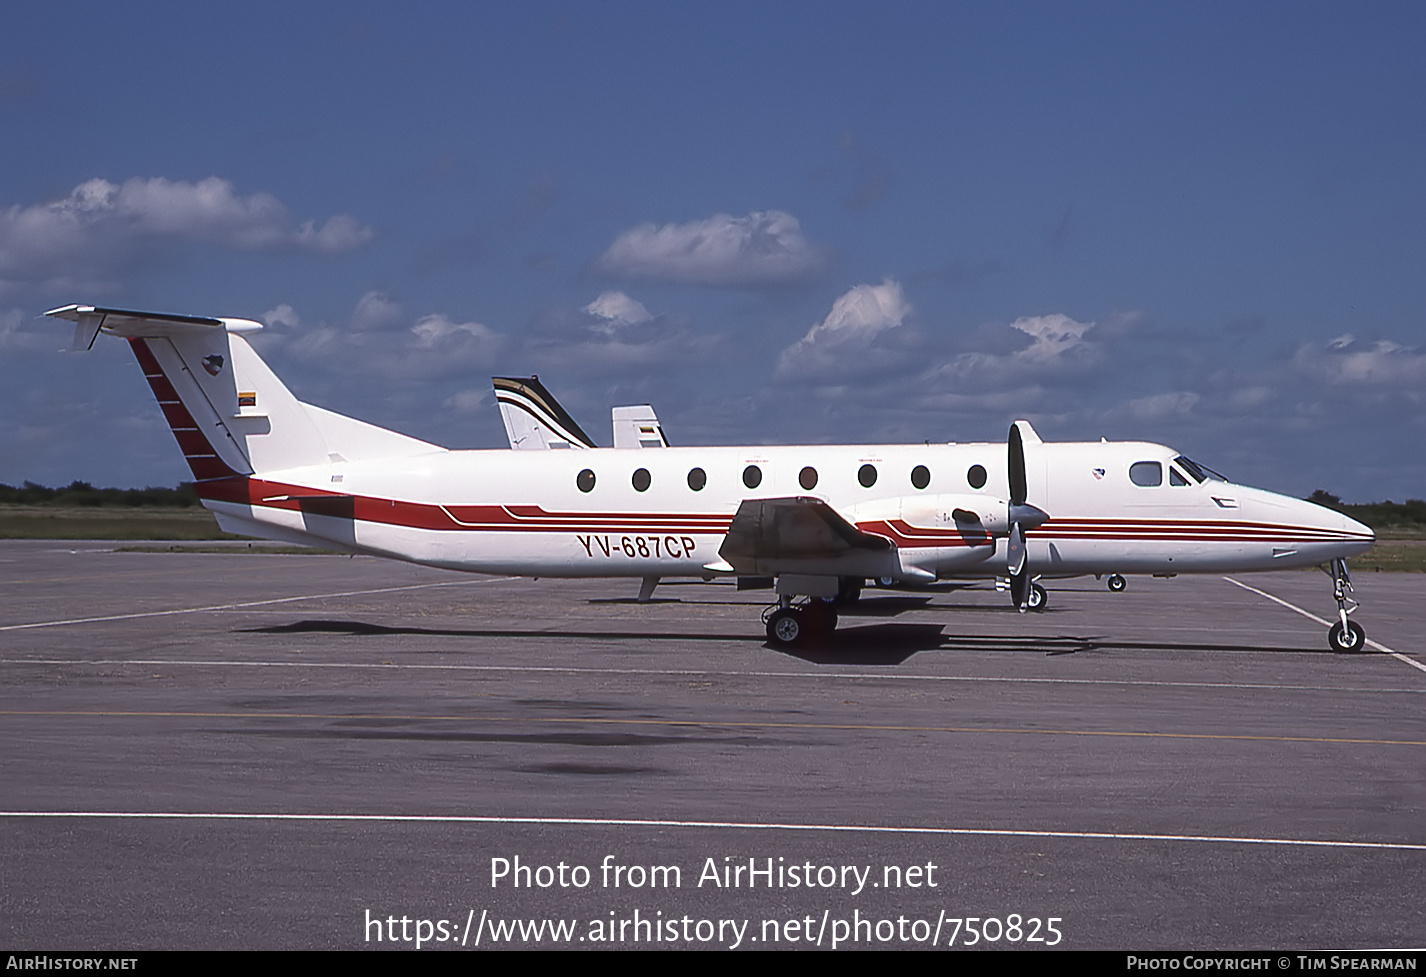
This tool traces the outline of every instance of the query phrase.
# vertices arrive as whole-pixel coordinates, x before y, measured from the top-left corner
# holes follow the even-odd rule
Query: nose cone
[[[1346,558],[1362,554],[1371,549],[1375,541],[1374,531],[1364,524],[1338,511],[1310,502],[1301,502],[1309,514],[1307,520],[1312,529],[1330,538],[1336,557]]]

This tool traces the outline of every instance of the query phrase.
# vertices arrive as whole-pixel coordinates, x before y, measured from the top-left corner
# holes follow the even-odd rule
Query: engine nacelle
[[[1005,536],[1009,531],[1008,501],[1004,499],[978,494],[938,494],[906,496],[878,500],[854,507],[844,514],[855,524],[875,520],[901,520],[911,526],[932,529],[957,529],[969,533],[985,533],[991,536]]]

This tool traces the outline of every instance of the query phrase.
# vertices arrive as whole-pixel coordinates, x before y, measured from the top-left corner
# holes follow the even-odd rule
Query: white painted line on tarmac
[[[137,619],[207,612],[234,610],[262,606],[314,600],[370,595],[433,588],[468,585],[491,582],[511,578],[505,577],[482,577],[474,580],[466,579],[424,584],[288,597],[208,606],[133,613],[0,626],[0,632]]]
[[[1283,606],[1326,627],[1331,627],[1333,623],[1272,594],[1229,577],[1225,576],[1223,579],[1241,588],[1262,596]],[[1419,670],[1426,672],[1426,666],[1412,658],[1394,650],[1368,637],[1366,644]]]
[[[128,659],[0,658],[0,665],[91,666],[181,666],[223,668],[283,668],[438,671],[489,673],[605,675],[609,676],[788,679],[833,679],[875,682],[955,682],[974,683],[1152,687],[1325,692],[1426,694],[1426,690],[1417,688],[1329,686],[1270,683],[1244,683],[1114,679],[1077,679],[1040,677],[976,676],[872,672],[780,671],[753,671],[694,669],[604,668],[571,666],[485,665],[441,663],[348,662]]]
[[[1345,840],[1147,833],[1000,829],[909,826],[610,818],[472,816],[468,815],[391,815],[332,813],[295,814],[285,813],[171,812],[0,811],[0,818],[255,821],[518,825],[543,826],[719,829],[986,837],[1047,838],[1122,841],[1177,842],[1426,852],[1426,844]]]

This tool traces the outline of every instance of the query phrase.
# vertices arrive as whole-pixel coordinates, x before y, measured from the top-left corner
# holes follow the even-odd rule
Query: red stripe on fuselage
[[[222,479],[241,478],[217,453],[208,437],[201,431],[143,338],[137,337],[128,340],[195,479],[199,483]]]
[[[409,529],[470,532],[704,533],[726,533],[732,516],[706,513],[662,513],[547,510],[535,504],[444,505],[360,496],[353,496],[353,519]],[[1131,542],[1181,541],[1186,542],[1284,543],[1360,541],[1356,534],[1279,524],[1169,520],[1120,520],[1050,522],[1026,534],[1027,538],[1050,541],[1072,539]],[[206,482],[199,486],[200,498],[265,508],[300,511],[302,498],[347,496],[346,493],[239,476]],[[994,545],[994,537],[947,528],[923,528],[897,519],[857,523],[859,530],[883,536],[902,548],[937,548],[958,549]],[[1069,526],[1091,526],[1094,530],[1068,531]]]
[[[993,545],[994,539],[986,532],[962,531],[958,529],[926,528],[913,526],[900,519],[857,522],[857,529],[885,537],[901,548],[970,548]]]

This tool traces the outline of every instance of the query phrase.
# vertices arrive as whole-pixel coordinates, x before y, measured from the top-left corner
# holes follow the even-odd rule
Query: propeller
[[[1028,488],[1022,427],[1029,431],[1031,438],[1038,443],[1039,439],[1027,421],[1017,421],[1010,427],[1007,441],[1008,455],[1008,473],[1010,496],[1008,511],[1010,530],[1007,547],[1007,562],[1012,600],[1017,610],[1024,611],[1029,597],[1032,581],[1024,535],[1025,530],[1038,527],[1051,518],[1045,511],[1027,502]]]

